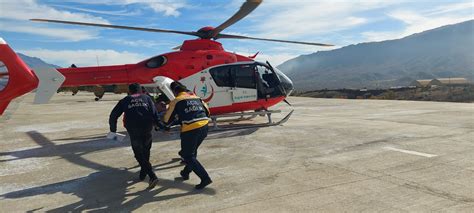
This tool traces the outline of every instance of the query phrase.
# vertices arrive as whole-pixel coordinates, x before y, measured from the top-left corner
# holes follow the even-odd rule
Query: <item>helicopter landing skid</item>
[[[287,121],[288,121],[292,114],[294,110],[292,110],[282,119],[276,122],[273,121],[271,117],[272,113],[281,113],[281,110],[261,110],[263,111],[250,112],[232,113],[214,116],[211,116],[211,121],[212,125],[210,127],[209,131],[223,131],[240,129],[257,128],[267,127],[281,125]],[[238,122],[252,119],[258,116],[266,116],[268,120],[268,123],[254,124],[235,124]],[[222,122],[230,123],[225,125],[220,125],[217,123],[224,123]],[[226,120],[217,120],[222,118],[227,118]],[[235,118],[233,119],[227,119],[229,118]]]

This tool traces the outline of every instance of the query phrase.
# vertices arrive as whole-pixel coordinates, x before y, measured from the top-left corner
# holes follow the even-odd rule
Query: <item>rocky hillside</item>
[[[404,86],[416,79],[425,79],[449,77],[464,77],[473,80],[474,76],[474,20],[450,25],[411,35],[401,39],[357,44],[329,51],[320,51],[312,54],[300,56],[285,62],[278,67],[294,81],[296,90],[303,91],[328,88],[328,89],[347,88],[385,88],[393,86]]]

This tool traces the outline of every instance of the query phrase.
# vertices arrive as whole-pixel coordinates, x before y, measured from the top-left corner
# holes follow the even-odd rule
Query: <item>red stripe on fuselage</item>
[[[264,99],[258,99],[260,100],[250,102],[234,103],[231,105],[218,107],[214,107],[210,108],[211,115],[216,115],[230,113],[236,112],[247,111],[262,109],[267,109],[277,104],[282,101],[285,97],[278,97],[274,98],[270,98],[266,100]]]

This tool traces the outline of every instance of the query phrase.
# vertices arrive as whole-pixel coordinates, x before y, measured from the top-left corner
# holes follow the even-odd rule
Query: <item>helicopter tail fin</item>
[[[38,79],[34,73],[21,59],[9,46],[1,37],[0,39],[0,115],[2,115],[6,109],[8,105],[12,100],[29,92],[37,88],[39,82]]]
[[[53,95],[57,93],[58,90],[61,86],[65,80],[65,76],[61,73],[55,68],[50,66],[44,66],[35,68],[35,73],[39,80],[39,85],[36,91],[35,99],[34,100],[34,104],[44,104],[49,102]]]

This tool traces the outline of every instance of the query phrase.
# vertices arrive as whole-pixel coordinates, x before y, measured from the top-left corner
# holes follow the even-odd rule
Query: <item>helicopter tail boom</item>
[[[61,68],[57,70],[67,78],[62,86],[68,87],[81,86],[87,86],[119,84],[127,84],[135,82],[142,83],[146,83],[138,77],[134,77],[133,73],[129,72],[133,69],[132,65],[125,64],[127,65],[96,66],[90,67]]]

